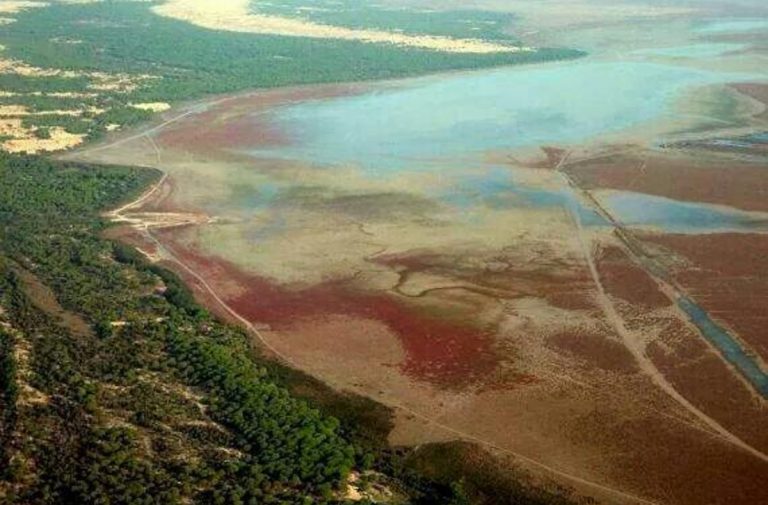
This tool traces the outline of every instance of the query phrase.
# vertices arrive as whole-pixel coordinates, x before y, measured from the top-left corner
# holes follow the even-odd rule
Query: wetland
[[[634,17],[540,31],[530,41],[585,49],[590,55],[580,59],[360,84],[331,84],[249,92],[172,108],[154,125],[118,134],[68,157],[94,162],[153,166],[169,175],[140,211],[146,216],[187,212],[197,219],[163,227],[139,220],[126,239],[179,273],[214,312],[254,328],[254,338],[277,357],[336,388],[361,394],[393,408],[397,414],[389,442],[407,446],[454,440],[473,441],[502,460],[607,503],[757,503],[768,497],[762,483],[768,472],[765,383],[768,340],[759,306],[733,300],[768,295],[768,265],[763,261],[768,209],[758,207],[768,165],[762,149],[767,128],[765,103],[735,85],[768,86],[764,65],[767,31],[760,17],[741,16],[723,22],[706,9],[638,20]],[[742,272],[722,258],[736,254],[753,267]],[[732,139],[750,139],[747,147],[727,144]],[[525,17],[514,27],[525,34]]]

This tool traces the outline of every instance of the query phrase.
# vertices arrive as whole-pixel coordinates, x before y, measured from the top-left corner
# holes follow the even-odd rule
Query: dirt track
[[[768,456],[745,442],[727,430],[718,422],[695,406],[676,389],[657,368],[646,354],[644,345],[641,339],[627,328],[623,319],[615,308],[602,283],[593,258],[593,251],[584,238],[585,233],[577,211],[571,207],[571,212],[584,253],[584,257],[587,262],[597,289],[599,303],[606,316],[645,374],[649,376],[658,387],[719,436],[763,461],[768,462]],[[671,285],[666,284],[663,291],[667,293],[673,298],[680,296]],[[562,173],[564,184],[576,191],[580,191],[573,184],[566,174]],[[664,282],[657,278],[657,282]]]

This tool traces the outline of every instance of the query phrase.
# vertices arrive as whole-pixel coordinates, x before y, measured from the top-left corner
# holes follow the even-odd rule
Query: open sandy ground
[[[12,153],[24,152],[32,154],[46,152],[64,151],[82,144],[87,135],[67,132],[64,128],[56,126],[48,129],[49,138],[38,138],[37,128],[24,125],[22,118],[38,115],[81,116],[86,114],[97,115],[105,111],[96,107],[86,107],[77,110],[59,109],[40,111],[30,111],[26,106],[9,103],[0,106],[0,136],[11,137],[0,142],[1,149]],[[119,73],[113,74],[102,72],[83,72],[53,68],[43,68],[31,65],[23,61],[1,57],[5,47],[0,46],[0,74],[8,74],[26,77],[58,77],[69,78],[86,77],[91,81],[88,87],[90,91],[81,93],[57,92],[46,93],[38,92],[23,94],[0,89],[0,97],[45,96],[51,98],[93,98],[98,96],[100,92],[128,92],[134,90],[141,82],[154,77],[147,75],[131,75]],[[161,112],[169,109],[169,104],[162,102],[138,103],[132,105],[137,108],[154,112]],[[43,7],[48,4],[30,2],[1,2],[0,9],[20,9],[34,7]]]

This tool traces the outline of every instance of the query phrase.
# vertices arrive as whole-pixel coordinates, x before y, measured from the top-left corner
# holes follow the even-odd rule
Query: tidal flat
[[[534,35],[556,41],[609,42],[583,60],[449,74],[381,83],[334,85],[254,92],[169,111],[160,126],[125,134],[75,156],[92,161],[158,166],[169,174],[165,188],[142,212],[187,212],[208,217],[203,224],[136,229],[134,240],[186,277],[212,309],[231,319],[234,314],[256,327],[259,341],[280,358],[339,389],[359,392],[395,409],[398,419],[389,439],[396,446],[446,440],[471,440],[510,464],[605,503],[752,504],[768,500],[763,482],[768,475],[768,411],[765,398],[681,310],[680,300],[694,300],[731,338],[759,373],[766,373],[766,331],[756,321],[758,307],[733,300],[768,296],[768,265],[757,260],[764,246],[768,209],[762,203],[765,157],[700,149],[690,140],[752,135],[768,130],[765,103],[731,85],[744,82],[765,89],[763,26],[741,17],[718,25],[708,13],[677,13],[654,18],[649,33],[627,28],[630,18]],[[734,271],[721,257],[750,257],[753,271]]]

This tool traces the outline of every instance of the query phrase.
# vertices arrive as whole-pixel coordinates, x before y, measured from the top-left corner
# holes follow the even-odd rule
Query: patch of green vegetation
[[[2,254],[52,286],[64,306],[78,311],[97,329],[92,336],[74,335],[29,300],[9,266],[4,273],[11,280],[2,291],[10,322],[30,340],[32,375],[30,385],[56,401],[30,416],[44,416],[43,431],[25,451],[40,464],[36,483],[18,494],[23,503],[178,503],[183,495],[205,502],[240,495],[260,498],[279,497],[289,503],[301,503],[305,496],[330,496],[355,463],[353,446],[338,434],[338,422],[290,396],[245,354],[231,352],[229,341],[245,344],[245,336],[238,330],[215,322],[202,311],[179,307],[148,289],[161,281],[148,268],[140,270],[115,260],[111,244],[96,235],[104,225],[97,211],[132,195],[158,174],[147,170],[82,168],[71,165],[59,166],[39,158],[4,156],[0,157]],[[212,416],[205,422],[221,424],[234,433],[232,448],[243,455],[231,461],[203,460],[193,469],[178,470],[179,460],[166,461],[146,451],[140,440],[173,446],[159,422],[172,421],[146,391],[156,388],[156,397],[177,378],[187,387],[201,388]],[[135,393],[121,395],[121,402],[107,401],[109,389],[124,388]],[[196,409],[175,411],[178,417],[195,415]],[[191,442],[185,451],[211,450]],[[144,376],[155,377],[155,381],[141,382]],[[113,326],[115,320],[125,321],[124,326]],[[56,443],[63,436],[67,444]]]
[[[85,118],[70,115],[50,114],[38,114],[40,115],[28,116],[23,117],[22,125],[26,127],[36,127],[39,129],[34,133],[38,138],[50,138],[50,134],[48,137],[41,137],[40,134],[44,131],[48,132],[50,127],[63,127],[67,132],[75,134],[88,134],[91,130],[91,121]]]
[[[104,112],[95,117],[96,126],[100,128],[110,124],[117,124],[125,126],[133,125],[148,120],[152,117],[152,112],[125,105],[115,104]]]
[[[40,127],[34,131],[34,134],[36,138],[44,140],[50,139],[51,137],[50,129],[46,127]]]
[[[21,93],[32,93],[43,92],[47,93],[72,92],[80,92],[87,88],[90,81],[84,77],[29,76],[14,74],[0,74],[0,90]]]
[[[17,365],[14,354],[15,346],[15,339],[12,333],[6,328],[0,327],[0,481],[10,477],[11,467],[10,450],[12,443],[12,439],[16,426],[17,413],[16,404],[18,397],[18,386],[16,381]]]
[[[97,107],[98,103],[92,98],[52,96],[41,94],[34,95],[26,94],[0,97],[0,104],[5,105],[18,105],[26,107],[32,112],[42,112],[54,110],[84,110],[90,107]]]

